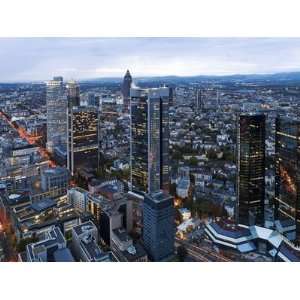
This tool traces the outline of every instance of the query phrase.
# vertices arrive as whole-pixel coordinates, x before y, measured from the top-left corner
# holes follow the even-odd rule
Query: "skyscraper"
[[[130,152],[131,178],[131,183],[134,190],[146,193],[151,193],[162,189],[167,191],[169,183],[169,162],[168,158],[169,154],[169,105],[171,94],[169,87],[162,87],[160,88],[147,89],[133,88],[130,90],[131,100],[131,129]]]
[[[143,239],[145,247],[151,259],[155,261],[160,261],[168,257],[173,254],[174,250],[175,227],[174,226],[174,216],[173,197],[160,191],[149,194],[147,194],[144,199],[143,208]]]
[[[264,210],[265,188],[265,116],[261,114],[254,115],[248,114],[250,115],[240,115],[238,119],[237,130],[237,164],[238,168],[237,181],[237,198],[238,202],[237,213],[238,223],[246,225],[264,225]]]
[[[63,77],[54,77],[53,80],[47,81],[46,92],[47,118],[47,149],[49,152],[53,152],[55,147],[60,146],[66,146],[67,138],[67,99],[66,95],[64,91],[63,82]]]
[[[72,107],[75,106],[80,106],[80,88],[76,81],[72,80],[73,81],[69,81],[66,86],[67,89],[68,105]]]
[[[130,90],[132,82],[132,78],[130,73],[129,70],[127,70],[123,80],[121,91],[123,96],[124,113],[125,112],[129,112],[130,100]]]
[[[98,167],[98,112],[96,107],[90,106],[75,106],[69,109],[68,118],[68,134],[67,157],[67,166],[71,174],[74,175],[79,168],[85,166]]]
[[[300,237],[300,149],[300,121],[284,117],[276,117],[275,152],[276,158],[275,193],[275,210],[274,217],[284,232],[289,228],[293,227],[296,231],[296,235],[291,239],[296,239],[299,244]]]

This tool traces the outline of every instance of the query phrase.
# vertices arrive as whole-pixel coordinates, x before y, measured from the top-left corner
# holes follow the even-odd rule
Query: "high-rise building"
[[[275,204],[274,202],[275,210],[274,217],[278,224],[282,229],[283,233],[293,226],[294,234],[296,229],[296,235],[288,238],[295,239],[299,242],[300,238],[300,151],[299,153],[300,145],[300,120],[296,120],[285,117],[279,117],[276,119],[275,148],[276,162],[275,185]]]
[[[87,95],[87,101],[88,105],[93,106],[97,106],[96,97],[94,93],[89,92]]]
[[[49,168],[42,171],[41,176],[41,187],[43,192],[52,191],[51,196],[54,197],[65,195],[67,192],[69,181],[69,173],[67,169],[63,167],[56,167],[54,168]]]
[[[239,115],[237,129],[237,164],[238,168],[237,181],[237,220],[240,224],[249,225],[264,225],[264,211],[265,189],[265,116],[262,114]]]
[[[123,100],[124,112],[129,112],[130,100],[130,90],[132,82],[132,77],[129,71],[130,70],[127,70],[123,80],[121,91],[123,96]]]
[[[174,216],[173,197],[160,191],[154,193],[145,195],[143,206],[143,239],[145,247],[148,253],[150,258],[155,261],[160,261],[166,259],[174,253],[174,241],[175,235]]]
[[[169,116],[170,88],[166,87],[147,89],[131,88],[130,92],[131,100],[131,130],[130,153],[131,179],[132,189],[140,192],[149,193],[162,189],[168,192],[169,180]]]
[[[68,106],[80,106],[80,89],[79,85],[76,81],[72,80],[73,81],[69,81],[66,86],[67,90]]]
[[[53,152],[55,147],[60,146],[66,147],[67,137],[67,98],[65,92],[64,93],[63,78],[61,77],[54,77],[54,79],[47,82],[46,93],[47,115],[47,149],[49,152]]]
[[[76,173],[80,167],[85,166],[98,167],[98,112],[96,107],[92,106],[75,106],[69,108],[68,117],[68,132],[67,155],[67,166],[72,176]]]

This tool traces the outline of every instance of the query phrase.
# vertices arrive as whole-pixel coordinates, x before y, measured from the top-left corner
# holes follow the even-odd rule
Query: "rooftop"
[[[84,234],[82,233],[87,233],[91,231],[92,230],[96,229],[96,227],[93,222],[89,221],[85,222],[81,224],[74,227],[73,228],[73,229],[78,236]]]
[[[131,240],[131,239],[128,234],[124,228],[117,228],[119,229],[114,229],[113,232],[118,238],[119,240],[123,242],[127,242],[127,241]]]
[[[52,199],[50,198],[47,198],[40,200],[31,204],[31,208],[35,211],[37,212],[41,212],[46,210],[50,208],[52,208],[56,206],[56,202]]]
[[[59,249],[55,251],[53,255],[54,255],[54,261],[57,262],[74,262],[74,259],[69,249],[67,248],[63,248],[65,249]]]

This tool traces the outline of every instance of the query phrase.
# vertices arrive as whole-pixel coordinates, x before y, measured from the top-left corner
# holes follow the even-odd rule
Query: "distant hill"
[[[158,82],[174,82],[179,81],[183,82],[190,81],[202,81],[209,80],[221,82],[240,81],[282,81],[300,81],[300,72],[288,72],[286,73],[264,74],[246,74],[224,75],[217,76],[211,75],[184,76],[175,76],[169,75],[171,76],[134,77],[134,80],[138,82],[147,82],[151,81]],[[115,82],[115,83],[123,81],[122,77],[114,77],[112,78],[98,78],[86,80],[82,80],[81,82],[89,82],[93,81],[106,82]]]
[[[227,82],[234,82],[238,81],[245,82],[263,82],[268,81],[276,83],[296,82],[300,82],[300,72],[281,72],[283,73],[265,74],[245,74],[223,75],[208,75],[186,76],[177,76],[173,75],[167,76],[153,76],[133,77],[135,82],[147,83],[151,82],[168,83],[173,83],[182,82],[182,83],[194,81],[204,81]],[[120,84],[124,77],[104,77],[102,78],[94,78],[77,80],[81,83],[96,83],[94,82],[105,83]],[[16,84],[45,84],[41,81],[25,81],[23,82],[14,82],[0,83],[1,86],[6,85],[11,87]]]

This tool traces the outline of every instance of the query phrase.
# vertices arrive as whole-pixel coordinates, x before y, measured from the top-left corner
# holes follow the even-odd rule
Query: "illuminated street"
[[[0,117],[2,117],[11,127],[17,131],[20,137],[24,139],[31,145],[35,145],[36,143],[40,138],[40,137],[33,136],[27,133],[25,129],[21,127],[17,127],[9,118],[6,114],[1,111],[0,112]],[[43,158],[44,158],[49,161],[48,162],[50,167],[54,167],[57,165],[56,164],[52,159],[51,161],[50,156],[49,154],[45,148],[39,146],[39,152]]]

